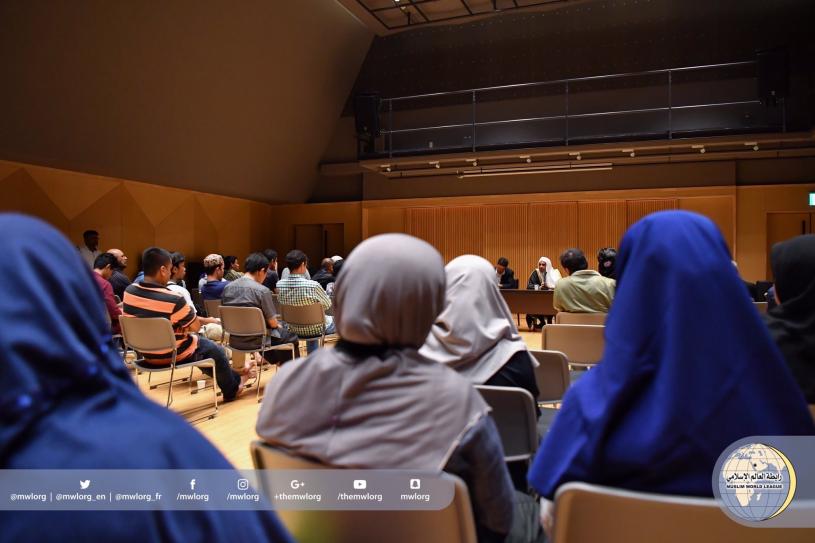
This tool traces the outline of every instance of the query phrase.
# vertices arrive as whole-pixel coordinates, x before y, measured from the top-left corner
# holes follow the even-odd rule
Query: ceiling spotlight
[[[526,161],[526,163],[532,163],[532,159],[531,156],[527,155],[523,155],[518,157],[521,159]]]
[[[433,166],[438,169],[439,167],[440,169],[440,162],[438,161],[433,161],[428,163],[432,166]]]
[[[478,165],[477,161],[473,161],[472,164],[473,167],[479,166]]]
[[[636,156],[635,151],[634,149],[622,149],[621,151],[624,153],[628,153],[630,157],[634,158]]]
[[[758,151],[759,149],[759,147],[758,142],[752,141],[754,142],[744,142],[744,145],[747,146],[751,146],[754,151]]]
[[[390,172],[392,171],[390,166],[386,167],[385,170],[386,172]]]
[[[703,145],[692,145],[691,148],[698,151],[703,154],[706,152],[705,146]]]
[[[581,156],[580,152],[570,152],[569,155],[575,157],[576,160],[582,160],[582,156]]]

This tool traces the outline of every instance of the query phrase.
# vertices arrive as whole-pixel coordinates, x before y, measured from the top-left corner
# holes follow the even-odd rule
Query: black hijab
[[[775,289],[781,304],[770,310],[766,319],[771,333],[786,359],[798,384],[802,389],[809,404],[815,404],[815,235],[803,235],[773,245],[771,252],[771,263],[776,282]]]

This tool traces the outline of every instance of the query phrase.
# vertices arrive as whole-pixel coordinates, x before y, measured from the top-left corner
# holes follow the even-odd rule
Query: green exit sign
[[[811,206],[815,207],[815,192],[810,192],[809,195],[809,206]]]

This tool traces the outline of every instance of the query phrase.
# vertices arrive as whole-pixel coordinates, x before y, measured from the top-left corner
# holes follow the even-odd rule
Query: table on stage
[[[556,313],[553,306],[553,290],[539,290],[513,289],[501,289],[501,293],[511,312],[517,315],[518,323],[520,327],[520,313],[526,314],[552,316]]]

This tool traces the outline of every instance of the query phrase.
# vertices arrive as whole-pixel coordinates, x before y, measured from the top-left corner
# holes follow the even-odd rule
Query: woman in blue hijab
[[[231,465],[196,431],[181,418],[143,396],[135,386],[111,342],[100,293],[80,255],[59,232],[37,219],[11,214],[0,214],[0,254],[4,255],[0,263],[0,313],[3,319],[0,338],[0,469],[232,469]],[[116,511],[105,512],[45,511],[1,511],[0,516],[0,541],[247,541],[291,541],[273,513],[264,511]],[[51,281],[54,268],[60,270],[60,282]]]
[[[759,316],[747,297],[722,236],[711,220],[692,213],[675,211],[652,214],[632,226],[623,238],[617,263],[617,293],[606,323],[604,355],[601,362],[571,388],[530,470],[529,481],[545,499],[552,500],[558,486],[573,480],[642,491],[693,496],[712,496],[712,473],[717,456],[733,441],[752,435],[802,435],[815,433],[815,428],[802,395]]]

